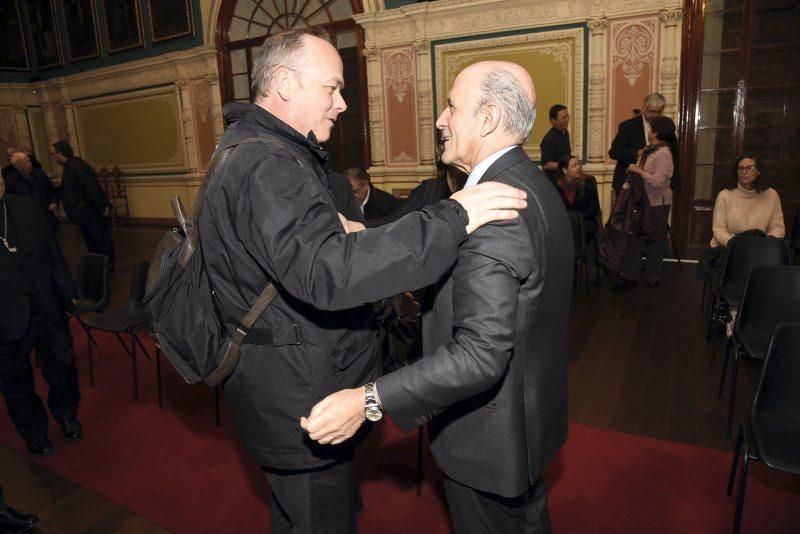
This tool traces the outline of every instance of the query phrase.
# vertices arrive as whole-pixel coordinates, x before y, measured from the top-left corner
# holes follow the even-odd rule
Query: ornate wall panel
[[[205,78],[190,81],[190,92],[197,153],[199,168],[205,169],[212,158],[216,143],[214,132],[214,126],[213,101],[210,81]]]
[[[6,166],[5,153],[6,149],[11,148],[19,148],[19,137],[16,125],[15,111],[13,107],[3,105],[0,109],[0,151],[0,157],[2,157],[2,166]]]
[[[608,65],[608,107],[610,114],[608,121],[607,138],[610,142],[616,133],[616,129],[619,123],[632,117],[634,108],[641,108],[644,97],[650,93],[658,90],[658,58],[660,35],[659,16],[651,16],[611,21],[609,32],[609,51],[610,61]]]
[[[51,175],[53,172],[55,164],[49,155],[50,143],[48,137],[44,113],[41,108],[28,108],[27,111],[28,122],[30,129],[33,150],[42,165],[44,171]]]
[[[118,166],[127,173],[142,172],[185,171],[188,165],[184,148],[179,95],[176,87],[165,87],[73,102],[73,110],[79,146],[83,157],[96,167],[110,167]]]
[[[417,120],[417,96],[416,53],[412,47],[382,50],[382,60],[386,130],[386,160],[389,165],[409,166],[419,164],[416,124]]]
[[[539,143],[551,126],[546,113],[553,104],[564,104],[569,108],[571,116],[570,133],[572,149],[575,154],[584,154],[585,83],[585,30],[579,27],[561,30],[537,32],[498,37],[477,36],[473,39],[454,42],[434,43],[435,76],[437,111],[445,108],[448,90],[459,72],[471,64],[483,60],[505,60],[520,64],[528,70],[536,86],[538,117],[524,150],[535,159],[539,159]]]

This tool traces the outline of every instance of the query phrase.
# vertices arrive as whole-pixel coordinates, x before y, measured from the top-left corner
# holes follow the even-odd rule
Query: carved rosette
[[[624,77],[631,86],[635,85],[647,66],[653,64],[654,38],[654,29],[647,23],[634,23],[622,27],[613,37],[613,53],[612,68],[620,66]]]
[[[661,19],[665,26],[676,26],[681,20],[683,14],[681,9],[671,9],[669,10],[662,10],[659,14]]]

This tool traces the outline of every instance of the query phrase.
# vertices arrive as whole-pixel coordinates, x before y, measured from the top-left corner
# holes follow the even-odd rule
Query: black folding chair
[[[102,313],[108,305],[109,299],[109,283],[108,279],[109,259],[107,255],[91,253],[86,253],[80,257],[77,270],[76,281],[78,295],[75,308],[69,315],[76,318],[86,333],[90,343],[97,347],[96,343],[80,315],[94,312]]]
[[[146,358],[150,360],[150,355],[137,335],[138,331],[149,328],[150,320],[145,307],[142,301],[144,294],[149,261],[141,261],[135,267],[128,301],[121,309],[106,312],[86,319],[85,323],[88,328],[114,333],[131,359],[133,395],[134,400],[138,400],[137,351],[137,345],[141,348]],[[94,385],[93,357],[91,340],[88,344],[90,379],[90,385]],[[124,341],[120,334],[127,334],[131,337],[129,344]],[[161,394],[159,382],[159,396]]]
[[[735,236],[728,243],[728,253],[719,282],[718,288],[714,293],[708,323],[708,332],[707,336],[711,344],[711,364],[713,368],[716,357],[716,348],[720,329],[724,327],[729,317],[729,312],[732,306],[738,306],[741,301],[748,275],[753,267],[765,265],[789,265],[789,252],[785,241],[772,238],[745,236]]]
[[[740,455],[744,444],[744,456],[737,495],[733,533],[738,534],[740,530],[750,460],[761,461],[770,468],[800,476],[800,420],[797,416],[800,398],[800,323],[783,323],[776,328],[770,342],[760,380],[755,395],[748,419],[742,422],[738,436],[727,488],[727,496],[731,495]]]
[[[785,322],[800,322],[800,267],[784,266],[759,266],[752,270],[746,284],[744,295],[740,308],[735,320],[733,336],[729,339],[718,394],[721,395],[726,376],[728,361],[732,359],[732,376],[730,388],[729,407],[726,423],[726,435],[730,439],[732,425],[739,361],[743,356],[762,363],[767,353],[771,335],[778,324]]]
[[[588,297],[589,289],[589,274],[584,233],[584,223],[582,214],[574,211],[568,211],[570,221],[573,239],[574,249],[574,275],[576,294],[579,295],[581,266],[583,266],[585,281],[586,294]]]

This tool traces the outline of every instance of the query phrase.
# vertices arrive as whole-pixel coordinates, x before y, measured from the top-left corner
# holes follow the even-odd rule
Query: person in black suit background
[[[354,167],[346,169],[345,174],[351,183],[356,200],[360,206],[365,219],[369,220],[388,216],[395,210],[397,202],[394,196],[373,186],[370,182],[369,177],[363,169]]]
[[[48,407],[61,426],[64,437],[70,441],[80,438],[82,430],[76,416],[80,399],[72,338],[65,313],[73,304],[75,286],[57,243],[48,228],[42,211],[34,199],[16,195],[5,195],[5,180],[0,178],[0,302],[0,389],[5,399],[8,412],[19,434],[26,440],[28,449],[33,455],[47,455],[54,449],[47,435],[48,419],[43,403],[35,391],[30,356],[32,349],[36,349],[43,375],[49,386]]]
[[[6,190],[8,194],[15,194],[34,198],[42,208],[46,216],[50,231],[55,234],[58,229],[58,220],[55,213],[57,209],[56,189],[49,177],[40,169],[34,168],[30,156],[23,152],[16,152],[11,159],[14,170],[6,178]]]
[[[649,124],[653,119],[662,115],[666,104],[665,97],[658,93],[653,93],[645,97],[642,110],[640,115],[624,121],[620,123],[617,133],[608,152],[609,156],[616,161],[612,185],[612,203],[614,202],[625,180],[628,166],[637,162],[643,149],[648,143]]]
[[[89,253],[107,254],[112,270],[115,262],[115,251],[111,235],[109,220],[106,216],[110,214],[112,207],[106,195],[99,184],[95,172],[87,162],[75,156],[72,148],[66,141],[58,141],[51,146],[51,154],[56,163],[64,167],[61,183],[61,203],[71,223],[80,225],[81,232]]]
[[[550,181],[555,185],[558,171],[557,164],[558,160],[563,157],[571,154],[571,150],[570,137],[567,128],[569,124],[570,117],[567,107],[561,104],[556,104],[551,107],[549,111],[549,117],[552,127],[541,140],[540,147],[540,156],[542,169]]]
[[[460,248],[458,260],[450,275],[440,280],[433,310],[423,318],[423,358],[360,388],[339,391],[320,401],[300,423],[318,443],[341,443],[352,435],[366,417],[379,421],[384,409],[404,432],[429,422],[432,453],[445,476],[446,493],[457,533],[499,532],[550,532],[550,524],[542,471],[567,438],[567,364],[566,341],[573,252],[570,224],[557,191],[521,148],[530,131],[535,113],[535,91],[529,74],[520,65],[504,62],[478,62],[466,68],[457,77],[447,99],[449,104],[436,123],[445,138],[444,162],[457,165],[470,173],[465,188],[487,181],[502,182],[527,191],[529,207],[514,220],[489,225],[475,232]]]

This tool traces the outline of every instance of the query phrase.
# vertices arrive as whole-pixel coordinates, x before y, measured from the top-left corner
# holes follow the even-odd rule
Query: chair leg
[[[92,350],[93,345],[91,337],[87,337],[87,346],[89,369],[89,378],[90,386],[94,387],[93,359],[93,348]]]
[[[131,331],[131,351],[132,373],[133,395],[134,401],[138,401],[138,375],[137,370],[136,347],[136,342],[135,333]]]
[[[159,409],[163,409],[163,397],[162,384],[161,363],[160,365],[161,357],[160,359],[161,352],[157,345],[156,348],[156,352],[155,356],[156,362],[157,386],[158,398],[158,403]]]
[[[215,415],[215,419],[216,427],[220,427],[221,425],[220,403],[219,386],[214,386],[214,395]]]
[[[739,458],[741,451],[743,439],[743,434],[744,430],[743,427],[744,423],[742,423],[737,438],[736,446],[734,450],[734,454],[728,483],[726,493],[729,497],[731,495],[738,465]]]
[[[723,361],[723,365],[720,383],[718,390],[718,398],[721,398],[727,372],[728,363],[730,358],[730,345],[735,342],[733,340],[729,340],[726,346],[726,351],[725,356]]]
[[[745,437],[744,444],[744,457],[743,464],[737,496],[736,508],[733,529],[733,534],[739,534],[741,528],[741,524],[747,479],[749,468],[749,446]]]
[[[739,359],[738,352],[738,348],[734,346],[733,364],[732,371],[732,376],[730,390],[729,406],[727,422],[726,423],[726,436],[729,440],[731,437],[732,423],[734,412],[735,396],[737,383],[738,367]]]

